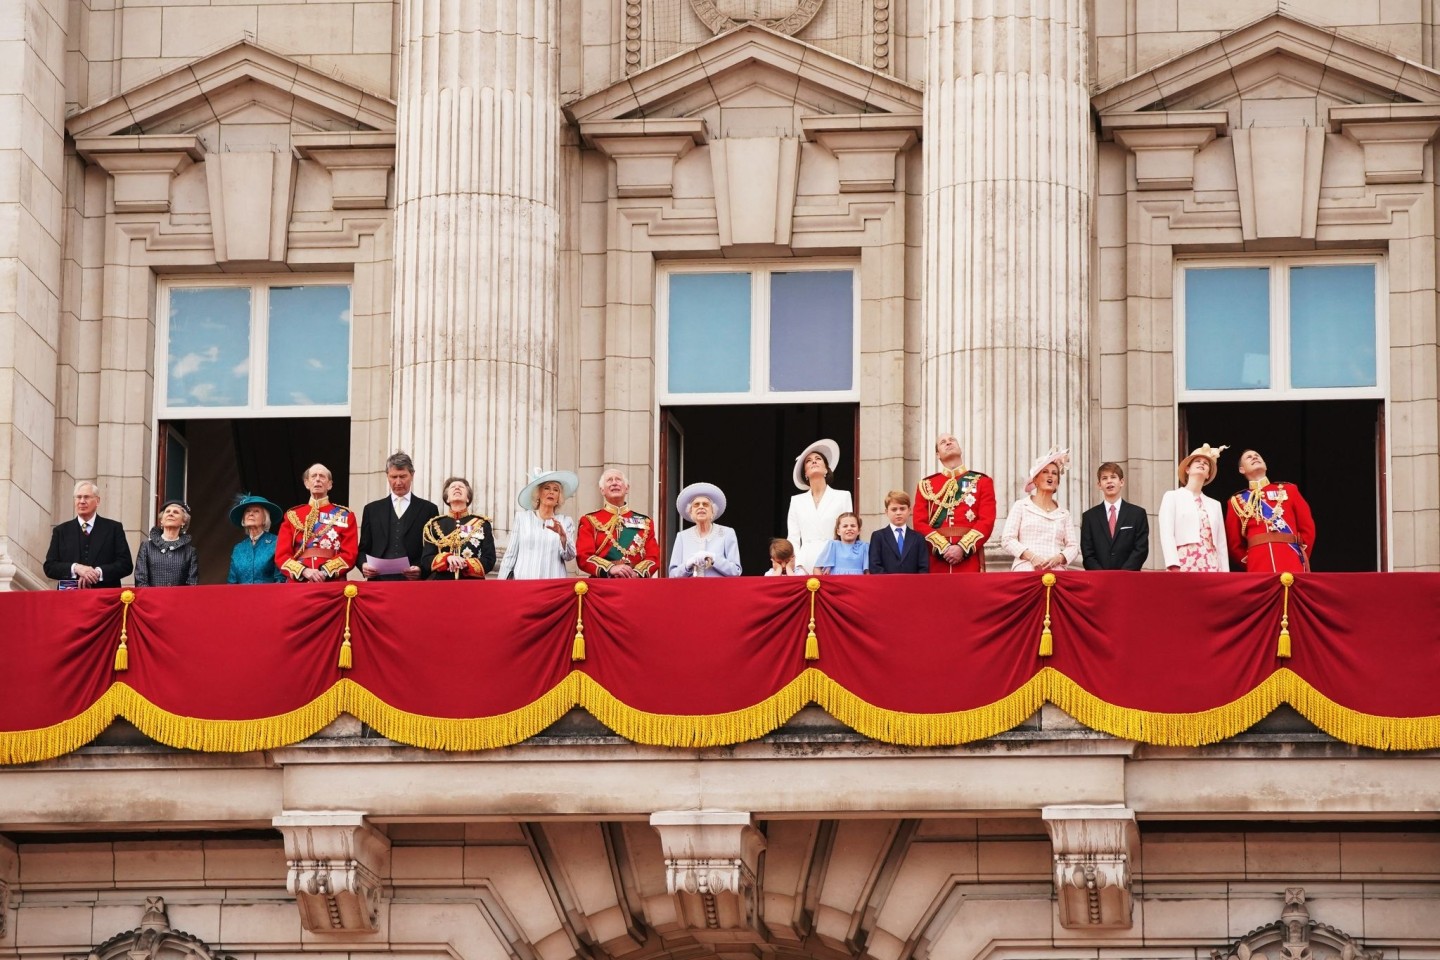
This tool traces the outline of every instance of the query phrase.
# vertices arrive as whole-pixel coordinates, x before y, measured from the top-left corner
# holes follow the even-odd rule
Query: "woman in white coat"
[[[1229,572],[1229,558],[1221,503],[1203,494],[1203,488],[1215,479],[1219,454],[1227,447],[1212,448],[1206,443],[1181,460],[1178,466],[1178,477],[1182,487],[1164,493],[1159,510],[1159,535],[1166,569],[1172,571],[1199,572]]]
[[[833,538],[836,522],[841,514],[854,511],[851,492],[830,488],[829,483],[839,459],[838,443],[829,439],[821,439],[809,445],[795,461],[793,480],[798,489],[805,491],[792,497],[787,519],[787,538],[794,547],[796,565],[812,571],[824,546]]]

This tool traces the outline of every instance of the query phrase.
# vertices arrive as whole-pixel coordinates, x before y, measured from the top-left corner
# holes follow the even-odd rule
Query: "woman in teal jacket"
[[[268,531],[281,518],[281,507],[261,497],[250,493],[239,496],[230,513],[231,522],[244,530],[247,536],[233,547],[227,582],[233,584],[281,583],[285,579],[275,566],[277,535]]]

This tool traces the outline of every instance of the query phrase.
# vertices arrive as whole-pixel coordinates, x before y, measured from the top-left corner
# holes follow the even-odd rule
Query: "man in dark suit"
[[[1084,567],[1088,570],[1141,570],[1148,556],[1148,516],[1143,508],[1123,500],[1121,496],[1125,483],[1123,467],[1114,462],[1105,462],[1097,469],[1097,484],[1104,496],[1100,503],[1083,513],[1081,525],[1081,549]]]
[[[420,558],[423,551],[422,532],[427,520],[438,516],[437,504],[412,495],[414,467],[410,457],[402,452],[396,452],[387,459],[386,470],[390,494],[364,506],[359,543],[359,553],[362,560],[361,570],[367,579],[384,580],[416,580],[421,578]],[[381,559],[407,558],[410,564],[403,575],[379,575],[368,561],[369,556]]]
[[[908,525],[911,508],[910,497],[905,491],[893,490],[887,494],[884,502],[888,523],[873,534],[870,540],[869,573],[874,574],[899,573],[926,573],[929,568],[928,547],[923,537]]]
[[[119,587],[123,578],[133,571],[133,561],[122,525],[117,521],[98,516],[100,497],[96,484],[82,480],[74,488],[75,519],[55,526],[44,564],[46,576],[57,581],[76,580],[80,587]]]

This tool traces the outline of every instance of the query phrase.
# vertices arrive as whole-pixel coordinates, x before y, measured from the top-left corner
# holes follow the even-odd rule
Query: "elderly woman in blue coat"
[[[282,512],[279,506],[257,495],[243,493],[236,501],[229,514],[231,522],[246,532],[246,537],[233,547],[227,582],[231,584],[284,583],[284,577],[275,566],[277,536],[270,532],[272,525],[279,522]]]
[[[713,522],[724,513],[726,502],[724,493],[712,483],[695,483],[679,492],[676,503],[680,516],[689,518],[695,525],[677,532],[670,560],[669,577],[717,577],[740,576],[741,570],[737,539],[733,529]]]

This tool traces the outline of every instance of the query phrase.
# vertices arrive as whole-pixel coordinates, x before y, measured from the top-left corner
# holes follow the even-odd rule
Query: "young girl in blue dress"
[[[868,572],[869,552],[868,542],[860,540],[861,520],[856,512],[841,513],[837,519],[834,532],[835,538],[824,546],[816,565],[816,573],[839,575],[860,575]]]

